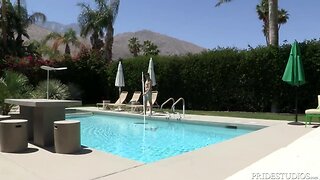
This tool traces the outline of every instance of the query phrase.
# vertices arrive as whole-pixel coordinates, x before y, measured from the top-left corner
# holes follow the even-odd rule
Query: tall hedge
[[[202,53],[194,55],[190,54],[183,56],[157,56],[153,57],[157,84],[154,89],[159,91],[158,102],[160,104],[172,96],[175,99],[182,97],[184,98],[188,109],[200,110],[239,111],[270,111],[272,108],[277,109],[281,112],[292,112],[294,108],[294,100],[297,89],[299,100],[299,109],[302,113],[306,108],[313,108],[317,107],[317,96],[320,92],[320,40],[310,40],[300,43],[305,74],[307,83],[299,88],[292,87],[281,80],[289,56],[291,44],[285,44],[278,48],[264,47],[264,46],[242,50],[231,48],[220,48],[206,51]],[[78,57],[74,58],[66,57],[66,61],[56,62],[50,65],[59,66],[67,66],[68,70],[55,73],[52,73],[52,77],[57,78],[66,84],[71,83],[76,84],[82,93],[82,97],[83,103],[95,103],[107,99],[114,101],[118,98],[118,89],[114,85],[118,62],[114,62],[107,64],[103,61],[100,53],[84,51]],[[150,57],[141,56],[122,60],[126,86],[122,89],[130,92],[127,101],[135,90],[141,90],[141,72],[147,72],[148,65]],[[18,70],[25,72],[32,80],[33,84],[40,80],[45,78],[45,72],[36,67],[29,68],[28,70],[24,69],[19,66]],[[9,67],[2,63],[1,67]],[[181,109],[181,104],[176,107]]]

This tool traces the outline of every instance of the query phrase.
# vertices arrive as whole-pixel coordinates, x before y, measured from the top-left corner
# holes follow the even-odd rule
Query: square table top
[[[63,100],[45,99],[5,99],[5,103],[17,105],[23,106],[34,107],[64,107],[77,106],[81,106],[82,104],[82,102],[81,101],[73,100]]]

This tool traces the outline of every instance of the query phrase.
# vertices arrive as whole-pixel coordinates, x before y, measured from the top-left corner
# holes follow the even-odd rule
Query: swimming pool
[[[147,120],[147,124],[143,124],[143,119],[121,116],[105,115],[95,114],[91,116],[76,116],[68,115],[65,119],[75,119],[80,121],[81,125],[81,144],[89,147],[124,157],[130,159],[146,163],[154,162],[166,158],[174,156],[213,144],[218,143],[253,131],[257,129],[233,128],[235,127],[228,128],[221,126],[215,126],[204,124],[185,123],[177,121]]]

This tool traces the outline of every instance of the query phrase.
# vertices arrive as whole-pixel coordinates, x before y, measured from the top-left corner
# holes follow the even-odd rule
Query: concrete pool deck
[[[0,153],[0,179],[28,179],[32,180],[43,179],[108,179],[114,180],[119,179],[187,179],[225,179],[229,177],[231,179],[253,179],[253,175],[258,175],[258,173],[296,173],[299,168],[299,173],[307,173],[320,179],[320,176],[316,170],[320,165],[320,156],[316,156],[320,149],[320,128],[289,125],[287,121],[281,121],[261,120],[227,117],[205,116],[188,115],[183,119],[190,120],[195,120],[205,122],[213,122],[250,125],[269,126],[265,128],[218,144],[212,145],[190,152],[177,156],[148,164],[141,163],[110,154],[87,148],[84,148],[80,153],[67,155],[55,153],[52,149],[45,149],[29,144],[29,149],[23,153]],[[96,108],[83,108],[90,111],[101,112]]]

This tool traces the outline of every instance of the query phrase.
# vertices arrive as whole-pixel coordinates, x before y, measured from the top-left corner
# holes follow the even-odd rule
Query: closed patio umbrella
[[[151,81],[152,79],[152,86],[155,86],[157,84],[156,81],[154,69],[154,66],[152,58],[151,57],[149,61],[148,72],[150,76]]]
[[[122,87],[126,86],[125,85],[124,77],[123,72],[122,64],[121,61],[119,61],[118,68],[115,81],[115,86],[119,88],[119,96],[120,98],[121,88]]]
[[[305,76],[302,62],[301,58],[301,54],[299,46],[297,41],[295,41],[292,45],[290,54],[282,79],[285,82],[291,85],[296,87],[295,90],[296,90],[295,99],[295,123],[299,122],[298,121],[297,118],[298,98],[297,94],[298,87],[306,83],[305,78]]]

